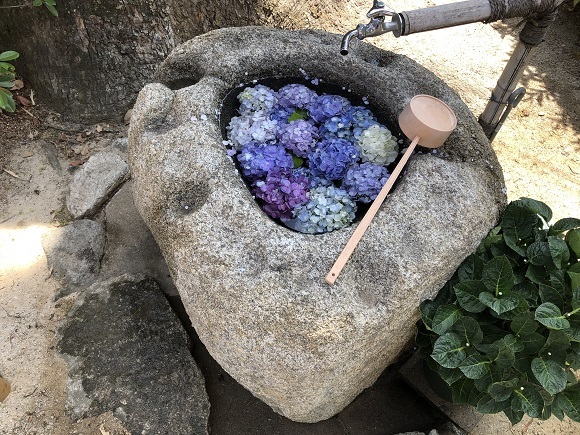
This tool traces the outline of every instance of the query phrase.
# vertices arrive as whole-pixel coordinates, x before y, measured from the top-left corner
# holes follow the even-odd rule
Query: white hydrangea
[[[257,85],[254,87],[246,87],[237,97],[240,102],[239,112],[244,115],[249,115],[253,112],[264,111],[271,111],[277,103],[278,101],[277,93],[268,87],[263,85]]]
[[[398,147],[396,139],[391,133],[389,129],[384,126],[379,124],[375,124],[362,131],[355,144],[361,156],[362,162],[369,162],[380,165],[386,165],[393,162],[396,158],[398,154]]]
[[[278,127],[278,123],[270,119],[266,111],[258,111],[245,116],[233,117],[227,128],[228,138],[236,149],[240,150],[242,146],[250,142],[265,143],[270,143],[275,141]]]

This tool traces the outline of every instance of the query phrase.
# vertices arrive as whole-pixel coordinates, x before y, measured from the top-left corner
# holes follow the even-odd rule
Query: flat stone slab
[[[124,275],[115,279],[95,284],[81,294],[59,330],[58,350],[68,365],[67,396],[66,409],[74,420],[111,411],[131,433],[148,434],[206,434],[209,411],[209,403],[202,376],[188,348],[188,337],[155,281],[142,275]]]
[[[71,180],[67,197],[67,205],[71,215],[75,218],[79,218],[93,215],[98,211],[99,207],[105,203],[120,184],[128,178],[129,174],[129,168],[127,163],[118,155],[112,152],[103,152],[91,156],[87,162],[77,171]]]
[[[200,36],[176,48],[160,67],[155,77],[160,83],[147,85],[141,92],[133,110],[129,134],[129,155],[136,205],[161,248],[191,321],[210,353],[230,375],[276,411],[298,422],[314,422],[330,418],[376,380],[385,367],[395,361],[414,333],[420,301],[434,296],[464,259],[495,224],[505,203],[501,167],[478,123],[461,99],[437,77],[410,59],[355,41],[348,56],[339,56],[340,36],[316,31],[287,31],[253,27],[222,29]],[[427,93],[445,101],[457,114],[458,125],[445,144],[434,153],[413,155],[399,185],[382,206],[334,286],[326,285],[324,278],[357,226],[316,236],[297,233],[274,222],[263,213],[240,178],[223,145],[218,110],[228,91],[242,83],[269,77],[302,77],[306,75],[350,89],[354,95],[366,96],[385,125],[396,126],[398,115],[415,94]]]
[[[104,253],[105,241],[105,230],[100,223],[87,219],[81,219],[66,226],[52,229],[42,237],[42,246],[46,256],[49,269],[66,284],[79,285],[91,283],[98,275],[100,268],[100,260]]]

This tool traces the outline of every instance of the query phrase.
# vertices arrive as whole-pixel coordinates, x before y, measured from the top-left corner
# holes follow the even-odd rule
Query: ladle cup
[[[399,116],[399,125],[404,134],[412,141],[387,181],[371,205],[325,278],[328,284],[333,285],[335,281],[365,232],[414,150],[417,144],[430,148],[436,148],[442,145],[456,127],[457,121],[455,114],[449,106],[437,98],[426,95],[415,95]]]

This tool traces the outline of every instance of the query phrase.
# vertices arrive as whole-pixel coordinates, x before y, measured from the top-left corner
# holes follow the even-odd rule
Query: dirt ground
[[[102,124],[63,131],[54,115],[45,109],[41,100],[33,106],[22,107],[14,114],[0,114],[0,374],[13,383],[13,392],[0,406],[0,434],[108,434],[123,433],[120,424],[110,415],[74,423],[64,415],[66,369],[62,361],[54,355],[56,328],[70,300],[54,304],[53,297],[59,285],[51,276],[39,240],[49,228],[66,220],[63,203],[71,173],[78,164],[107,145],[112,139],[126,134],[126,127],[121,121],[115,125]],[[573,10],[571,0],[567,0],[560,8],[559,17],[549,31],[546,42],[540,46],[522,81],[528,94],[512,113],[493,143],[505,175],[508,198],[530,197],[544,201],[554,210],[554,219],[580,216],[580,6]],[[475,24],[398,38],[388,35],[369,41],[382,48],[407,55],[434,72],[456,90],[476,117],[481,113],[516,42],[515,20],[488,25]],[[561,422],[554,418],[543,422],[527,418],[513,429],[502,415],[484,416],[472,434],[580,434],[580,425],[567,419]],[[317,23],[317,27],[340,33],[365,20],[370,1],[352,0],[347,2],[339,25],[332,16]],[[398,12],[440,3],[421,0],[400,0],[389,3]],[[17,92],[31,100],[30,89],[26,87]]]

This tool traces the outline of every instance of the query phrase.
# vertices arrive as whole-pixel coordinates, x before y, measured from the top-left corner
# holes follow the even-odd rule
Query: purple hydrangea
[[[347,98],[336,95],[329,95],[325,94],[318,97],[307,107],[309,116],[316,122],[321,123],[328,119],[346,112],[350,109],[351,105]]]
[[[298,231],[305,233],[312,234],[328,232],[346,227],[354,220],[357,207],[355,203],[345,190],[330,186],[320,186],[310,190],[310,200],[306,203],[295,208],[293,214],[292,227]]]
[[[318,134],[318,130],[312,123],[302,120],[296,120],[289,123],[280,125],[277,134],[278,141],[284,145],[287,149],[291,151],[297,156],[306,158],[314,149],[319,136]]]
[[[337,180],[341,178],[349,166],[356,162],[359,157],[357,149],[352,143],[344,139],[327,139],[320,142],[318,147],[309,156],[309,166],[314,175],[322,176],[330,180]]]
[[[280,218],[283,222],[292,218],[292,210],[298,206],[306,203],[309,199],[309,181],[304,175],[297,175],[289,170],[276,170],[268,173],[266,180],[259,180],[254,182],[253,194],[258,198],[264,201],[263,210],[270,216],[274,218]]]
[[[283,146],[275,144],[261,144],[252,142],[243,146],[240,153],[236,157],[241,167],[243,173],[249,180],[253,181],[266,176],[268,172],[277,169],[292,169],[294,165],[291,155],[285,150]]]
[[[348,169],[342,182],[342,188],[347,191],[350,196],[354,199],[366,203],[373,201],[389,178],[389,171],[383,166],[366,162],[361,164],[356,163]]]
[[[237,97],[240,103],[239,113],[243,115],[251,114],[252,112],[263,111],[269,112],[274,108],[278,101],[277,93],[270,88],[259,84],[253,87],[246,87]]]
[[[351,117],[354,137],[357,138],[361,135],[362,131],[366,129],[372,125],[379,124],[376,118],[371,111],[361,106],[354,106],[349,110],[349,114]]]
[[[297,108],[304,109],[308,107],[318,96],[316,92],[303,85],[297,84],[289,84],[279,89],[278,94],[278,101],[281,106],[287,108]]]

